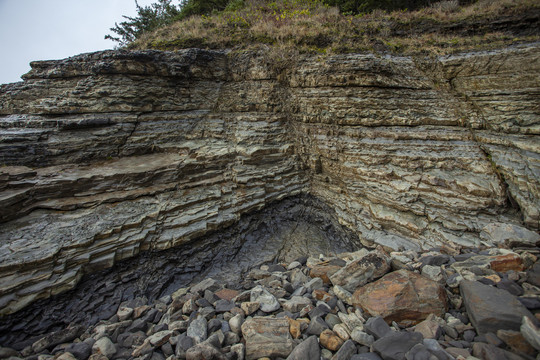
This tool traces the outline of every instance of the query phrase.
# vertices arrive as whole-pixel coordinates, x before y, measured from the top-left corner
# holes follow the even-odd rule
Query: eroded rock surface
[[[198,249],[195,241],[238,222],[243,216],[289,197],[308,194],[335,211],[338,222],[354,232],[364,245],[382,244],[387,250],[426,249],[436,246],[476,246],[512,238],[493,236],[493,224],[517,234],[538,230],[540,217],[538,76],[540,51],[537,43],[502,50],[429,59],[359,54],[302,57],[284,69],[274,66],[264,53],[240,53],[191,49],[177,52],[139,51],[109,51],[80,55],[66,60],[35,62],[23,82],[0,87],[0,180],[0,315],[14,312],[35,301],[73,288],[86,274],[112,267],[115,263],[141,253],[177,247]]]

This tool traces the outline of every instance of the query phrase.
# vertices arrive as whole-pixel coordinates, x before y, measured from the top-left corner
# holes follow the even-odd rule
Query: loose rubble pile
[[[181,288],[151,304],[143,297],[123,303],[115,315],[91,328],[74,325],[48,335],[19,351],[6,347],[0,348],[0,358],[48,360],[95,360],[138,359],[159,360],[186,359],[190,360],[275,359],[387,360],[514,359],[537,359],[540,348],[540,331],[537,326],[540,315],[540,265],[538,248],[533,245],[510,250],[502,248],[454,250],[446,247],[421,253],[409,251],[387,253],[380,247],[332,256],[304,257],[290,263],[265,265],[251,271],[241,285],[246,291],[228,289],[210,277],[188,288]]]

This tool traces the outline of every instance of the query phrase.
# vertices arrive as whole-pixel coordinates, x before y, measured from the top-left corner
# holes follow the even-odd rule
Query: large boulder
[[[476,329],[478,333],[483,334],[490,332],[496,333],[499,329],[520,331],[523,316],[534,319],[533,315],[519,301],[515,296],[504,290],[489,286],[476,281],[471,281],[465,280],[460,283],[460,289],[468,315],[473,325]]]
[[[382,316],[387,323],[394,321],[407,326],[416,324],[427,318],[432,313],[438,316],[443,316],[447,309],[447,301],[444,289],[440,284],[415,273],[403,269],[391,273],[374,282],[364,286],[355,291],[352,299],[353,305],[359,306],[369,313],[373,316]]]

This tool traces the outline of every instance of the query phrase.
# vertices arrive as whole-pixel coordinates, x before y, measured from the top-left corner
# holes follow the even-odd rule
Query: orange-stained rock
[[[326,348],[327,349],[333,351],[337,351],[343,345],[344,341],[344,340],[340,338],[337,334],[335,334],[332,330],[326,329],[321,333],[319,338],[320,342],[320,344]]]
[[[227,288],[223,288],[223,289],[216,291],[215,294],[218,297],[225,300],[230,301],[236,297],[240,293],[236,290],[228,289]]]
[[[501,279],[498,275],[494,274],[489,275],[483,277],[486,278],[496,283],[498,283],[502,280]]]
[[[497,337],[506,343],[513,351],[517,352],[521,352],[530,355],[534,355],[536,352],[534,348],[530,345],[519,331],[507,330],[501,330],[503,329],[497,331]]]
[[[301,323],[298,321],[288,317],[286,317],[286,318],[289,323],[289,331],[291,335],[294,339],[297,339],[301,337]]]
[[[331,284],[329,277],[341,269],[342,267],[335,265],[316,265],[311,268],[309,275],[313,278],[318,277],[322,279],[325,284]]]
[[[510,270],[519,271],[523,271],[524,269],[523,262],[521,258],[518,254],[508,254],[506,255],[501,255],[492,257],[490,261],[490,265],[492,270],[499,272],[505,272]]]
[[[416,325],[416,326],[413,331],[418,332],[423,335],[424,339],[437,339],[441,336],[442,329],[439,323],[437,321],[429,319],[425,320]]]
[[[353,305],[361,307],[373,316],[382,316],[388,324],[395,320],[399,324],[408,326],[416,324],[427,318],[432,313],[440,317],[445,314],[447,307],[446,295],[443,287],[437,283],[416,273],[402,269],[388,274],[376,281],[359,288],[353,295],[352,299]]]
[[[321,289],[317,289],[313,291],[312,295],[315,299],[325,301],[325,302],[329,301],[332,297],[329,293]]]

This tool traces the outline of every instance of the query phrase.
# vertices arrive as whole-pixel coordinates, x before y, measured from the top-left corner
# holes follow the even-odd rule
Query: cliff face
[[[292,110],[290,114],[295,133],[297,152],[303,160],[311,161],[310,191],[332,205],[346,224],[360,233],[365,238],[394,248],[399,245],[429,247],[449,243],[465,245],[479,245],[478,235],[487,224],[495,222],[509,222],[506,209],[513,205],[519,208],[525,224],[532,229],[539,229],[539,153],[538,47],[441,58],[434,61],[407,58],[364,56],[337,56],[324,62],[309,59],[292,73],[290,84]]]
[[[367,55],[306,56],[290,64],[277,64],[266,54],[188,50],[172,53],[153,51],[130,52],[112,51],[81,55],[64,60],[34,63],[24,82],[1,86],[0,99],[0,180],[0,314],[11,313],[40,298],[47,297],[72,288],[84,274],[103,269],[143,251],[165,249],[181,245],[237,222],[240,217],[287,197],[302,194],[313,196],[332,208],[341,223],[356,233],[364,244],[378,243],[392,249],[443,246],[478,245],[481,240],[492,243],[539,227],[540,192],[539,91],[540,49],[538,43],[506,50],[431,59]]]

